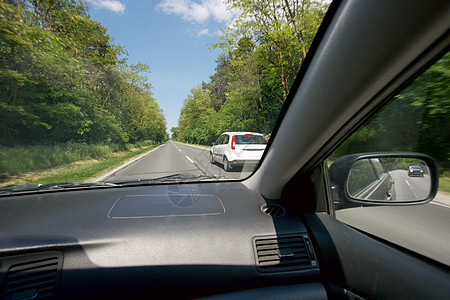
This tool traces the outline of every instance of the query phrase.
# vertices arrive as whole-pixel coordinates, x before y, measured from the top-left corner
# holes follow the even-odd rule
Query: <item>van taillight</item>
[[[234,151],[235,147],[235,136],[234,135],[232,136],[231,149],[233,149]]]

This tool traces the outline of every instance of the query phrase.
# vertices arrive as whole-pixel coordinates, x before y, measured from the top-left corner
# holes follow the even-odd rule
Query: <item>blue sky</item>
[[[134,64],[138,62],[148,63],[151,73],[147,76],[153,87],[154,96],[163,110],[167,123],[168,130],[177,125],[179,113],[184,100],[192,88],[203,81],[207,82],[215,70],[216,65],[215,61],[220,53],[220,49],[212,51],[209,45],[219,41],[219,30],[227,26],[233,15],[226,9],[221,0],[156,0],[152,1],[124,0],[87,0],[91,18],[98,21],[108,29],[108,34],[114,37],[114,42],[124,46],[128,51],[128,64]]]

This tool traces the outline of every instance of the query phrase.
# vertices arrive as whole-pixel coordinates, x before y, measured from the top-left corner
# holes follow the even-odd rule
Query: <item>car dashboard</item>
[[[312,242],[300,217],[282,206],[265,201],[261,196],[238,182],[218,183],[177,184],[51,192],[0,198],[0,234],[1,298],[27,299],[32,297],[79,298],[122,298],[126,297],[187,298],[203,297],[235,292],[244,297],[279,295],[293,292],[297,297],[303,293],[319,298],[327,298]]]

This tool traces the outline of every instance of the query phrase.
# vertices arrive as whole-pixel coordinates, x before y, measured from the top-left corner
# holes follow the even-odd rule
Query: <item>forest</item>
[[[206,145],[211,145],[222,132],[231,131],[256,131],[269,137],[301,65],[304,60],[327,9],[327,5],[320,1],[306,0],[292,0],[260,1],[228,0],[228,6],[241,12],[233,25],[222,31],[220,42],[214,45],[222,50],[214,73],[208,82],[200,84],[193,88],[185,100],[179,116],[178,126],[171,129],[173,140]],[[450,166],[450,71],[450,55],[446,54],[406,89],[395,97],[394,101],[368,122],[330,156],[331,161],[345,154],[371,151],[415,151],[429,154],[438,161],[441,171],[447,171]]]
[[[124,47],[115,43],[105,27],[90,18],[86,4],[83,0],[1,0],[0,5],[0,142],[1,147],[65,143],[102,144],[118,144],[135,143],[143,141],[163,142],[168,139],[164,115],[152,93],[152,87],[145,77],[145,73],[149,72],[149,65],[141,63],[132,66],[127,63],[127,52]]]

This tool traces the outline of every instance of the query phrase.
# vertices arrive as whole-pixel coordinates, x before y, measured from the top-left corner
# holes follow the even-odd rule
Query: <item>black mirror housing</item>
[[[423,204],[432,200],[437,193],[439,182],[439,176],[437,163],[432,157],[419,153],[367,153],[347,155],[339,158],[329,167],[329,174],[331,183],[332,197],[335,209],[365,206],[390,206]]]

